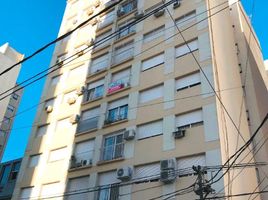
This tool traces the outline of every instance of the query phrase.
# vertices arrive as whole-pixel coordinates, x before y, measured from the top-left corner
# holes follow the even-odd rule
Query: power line
[[[183,32],[206,20],[211,17],[215,15],[228,8],[229,8],[229,5],[218,11],[208,16],[197,22],[182,30],[181,32]],[[180,33],[176,33],[174,34],[160,42],[148,48],[134,56],[135,57],[136,57],[147,51],[152,49],[157,46],[170,39],[179,34]],[[19,84],[22,84],[31,80],[37,76],[42,74],[50,69],[54,68],[54,67],[59,65],[57,64],[56,64],[51,67],[50,68],[43,71],[24,81],[21,83]],[[23,88],[30,85],[39,80],[43,78],[47,75],[54,72],[55,71],[50,71],[52,72],[49,72],[45,75],[33,81],[25,86],[23,86]],[[222,3],[207,10],[199,14],[200,15],[201,15],[205,13],[209,10],[215,9],[216,8],[224,4],[229,1],[225,1],[227,2]],[[79,52],[63,60],[63,62],[74,56],[75,56],[87,49],[87,47]],[[0,101],[10,95],[14,93],[19,90],[16,90],[11,93],[1,98],[0,97]],[[0,94],[0,96],[1,96],[9,91],[10,91],[16,88],[16,86]],[[188,19],[183,21],[177,24],[183,23],[187,21],[193,19],[191,18]],[[108,38],[108,39],[103,42],[103,43],[111,39],[113,38],[109,38],[110,36],[105,37]],[[76,59],[76,58],[67,63],[67,64]],[[58,70],[59,68],[60,70],[61,66],[57,68]],[[171,28],[175,26],[170,27]],[[66,64],[66,63],[64,64],[65,66]],[[196,16],[198,16],[197,14]],[[126,26],[128,26],[127,24]],[[167,30],[166,28],[165,30]],[[101,44],[98,45],[101,45],[102,43]],[[85,55],[85,52],[84,53]]]
[[[38,54],[40,53],[52,45],[58,42],[67,37],[80,28],[87,24],[93,19],[99,16],[107,11],[108,11],[123,1],[124,0],[116,0],[114,1],[110,1],[113,2],[113,3],[102,10],[98,13],[94,15],[85,21],[79,24],[77,27],[70,31],[66,33],[54,40],[45,45],[30,55],[26,57],[22,60],[14,64],[1,72],[0,71],[0,76],[1,76],[9,71],[20,64],[21,64]]]
[[[221,196],[211,197],[206,197],[205,199],[209,200],[212,199],[223,199],[233,197],[250,196],[249,195],[257,194],[268,193],[268,191],[264,190],[265,191],[261,191],[252,193],[243,193],[232,195]]]

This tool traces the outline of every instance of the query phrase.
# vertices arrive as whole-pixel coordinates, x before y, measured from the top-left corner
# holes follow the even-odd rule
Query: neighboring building
[[[23,89],[17,91],[10,96],[8,106],[7,106],[5,114],[1,123],[0,124],[0,160],[1,160],[4,153],[5,148],[7,144],[15,117],[17,110],[19,106],[20,101],[23,93]]]
[[[5,98],[0,100],[0,161],[1,161],[6,144],[9,136],[13,121],[13,117],[11,116],[15,115],[17,109],[20,101],[21,96],[23,91],[21,90]],[[6,43],[0,47],[0,72],[4,71],[7,68],[23,59],[23,55],[19,53],[12,48],[10,47],[8,43]],[[1,98],[10,93],[3,93],[7,91],[7,90],[16,86],[16,82],[20,69],[20,65],[8,72],[0,76],[0,94],[2,94]]]
[[[267,75],[268,77],[268,60],[265,60],[264,62],[265,68]]]
[[[41,100],[46,103],[39,108],[35,122],[38,126],[34,127],[26,150],[13,199],[42,198],[62,199],[65,194],[66,199],[127,200],[145,200],[177,191],[194,183],[197,177],[191,167],[195,165],[212,166],[222,165],[244,142],[241,138],[248,140],[267,112],[267,82],[261,52],[255,35],[248,32],[250,26],[241,4],[237,3],[215,15],[204,20],[208,16],[219,10],[220,1],[194,0],[182,1],[168,7],[177,25],[183,32],[190,48],[207,77],[206,79],[183,40],[178,34],[173,22],[167,12],[159,11],[130,28],[121,29],[132,20],[141,19],[163,3],[159,0],[127,0],[105,14],[98,17],[69,37],[63,40],[56,46],[51,64],[65,64],[64,59],[93,43],[95,47],[87,53],[79,53],[76,60],[63,66],[60,70],[48,76]],[[267,166],[261,168],[257,167],[232,168],[226,176],[212,186],[220,195],[237,194],[258,190],[258,172],[260,179],[264,175],[263,171],[267,170]],[[108,5],[110,1],[69,0],[67,5],[59,35],[62,35]],[[239,159],[242,163],[255,162],[252,152],[247,149]],[[177,198],[181,199],[195,199],[196,195],[192,191]],[[240,131],[240,136],[224,110],[222,102]],[[102,40],[117,30],[121,31],[109,41]],[[267,161],[266,146],[261,153],[265,157],[260,157],[258,161]],[[258,135],[264,137],[267,130],[267,123]],[[208,180],[217,170],[207,170]],[[214,88],[221,102],[216,97],[209,84],[208,80]],[[248,40],[250,34],[252,39],[249,45]],[[268,185],[267,178],[262,184]],[[239,170],[243,172],[236,177]]]
[[[10,200],[12,197],[13,192],[15,187],[15,185],[19,171],[22,159],[18,159],[14,160],[3,163],[0,164],[0,200]]]

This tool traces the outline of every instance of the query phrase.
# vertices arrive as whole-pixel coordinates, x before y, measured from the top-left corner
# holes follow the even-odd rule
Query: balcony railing
[[[125,77],[125,78],[115,81],[109,84],[108,89],[108,94],[110,94],[117,91],[130,86],[130,77]]]
[[[109,145],[111,146],[106,146],[101,149],[101,159],[99,160],[103,161],[106,161],[122,158],[124,157],[124,143],[118,143],[120,144]]]
[[[77,133],[79,133],[94,129],[96,129],[98,126],[99,116],[97,117],[92,118],[79,121],[77,128]]]
[[[92,165],[94,150],[90,150],[92,151],[87,151],[77,154],[71,156],[70,163],[70,169],[73,169],[82,167],[86,166],[90,166]]]

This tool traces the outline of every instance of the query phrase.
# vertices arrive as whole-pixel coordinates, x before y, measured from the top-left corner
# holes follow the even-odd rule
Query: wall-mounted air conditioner
[[[53,106],[50,105],[45,107],[45,111],[48,113],[51,113],[53,110]]]
[[[117,169],[117,179],[121,180],[122,181],[127,181],[131,180],[132,176],[132,168],[130,167],[124,167]]]
[[[81,86],[76,89],[76,93],[79,97],[80,96],[86,91],[86,87],[85,86]]]
[[[175,139],[179,139],[184,137],[186,132],[186,129],[182,129],[178,128],[174,133],[173,131],[173,135]]]
[[[157,18],[164,15],[165,11],[164,9],[160,10],[158,12],[154,13],[154,16]]]
[[[136,20],[140,19],[144,16],[144,12],[143,11],[139,11],[135,13],[135,18]]]
[[[81,117],[77,114],[76,114],[72,116],[71,116],[69,120],[70,120],[70,123],[74,124],[78,123],[78,122],[80,118]]]
[[[131,129],[132,130],[128,130],[124,131],[124,139],[127,140],[131,140],[135,138],[135,130]]]

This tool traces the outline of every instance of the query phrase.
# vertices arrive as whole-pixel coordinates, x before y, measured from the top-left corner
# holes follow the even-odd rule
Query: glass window
[[[142,61],[142,71],[144,71],[150,69],[154,67],[156,67],[164,63],[164,55],[163,53],[158,55],[157,55],[150,58],[146,60]]]
[[[118,200],[119,198],[119,187],[118,183],[119,181],[116,177],[116,173],[115,171],[111,171],[109,172],[101,173],[99,176],[99,185],[100,185],[98,193],[98,200]]]
[[[129,0],[125,3],[121,5],[123,6],[120,7],[120,15],[127,14],[131,12],[132,10],[136,9],[137,5],[137,0]]]
[[[2,169],[1,174],[1,178],[0,185],[3,185],[7,183],[11,170],[11,164],[7,165],[5,165]]]
[[[164,35],[165,26],[163,26],[165,25],[161,26],[153,30],[148,33],[144,34],[143,39],[144,42],[149,42],[159,37]]]
[[[123,157],[124,144],[123,141],[123,135],[122,133],[118,133],[120,134],[105,137],[104,139],[102,156],[102,160],[107,161],[107,160],[111,160]]]
[[[196,86],[197,85],[201,84],[200,75],[199,71],[198,73],[191,74],[183,77],[177,80],[176,81],[176,90],[178,91],[192,87]]]
[[[185,44],[184,44],[180,46],[176,47],[175,52],[176,58],[179,57],[180,57],[194,51],[198,50],[198,41],[196,38],[195,40],[188,42],[188,46]]]
[[[163,97],[164,89],[163,85],[159,85],[161,86],[158,86],[145,90],[141,92],[140,91],[140,95],[139,102],[141,103],[145,103],[159,98]]]
[[[39,126],[37,130],[36,136],[39,137],[40,137],[46,134],[47,133],[48,125],[41,125],[43,126]]]
[[[134,56],[134,48],[133,41],[126,43],[118,47],[116,47],[113,53],[113,64],[118,64]]]
[[[198,125],[203,124],[203,116],[202,109],[200,109],[198,110],[193,111],[183,114],[182,114],[176,117],[176,127],[179,129],[184,129],[193,127]]]
[[[12,168],[10,175],[10,178],[8,179],[12,180],[16,180],[17,176],[19,172],[20,166],[20,162],[15,162],[17,163],[13,163]]]
[[[119,33],[118,33],[117,37],[118,39],[122,37],[126,36],[134,32],[135,32],[135,25],[128,26],[130,25],[127,25],[134,21],[135,20],[131,19],[129,20],[128,20],[124,22],[119,25],[118,26]]]
[[[19,96],[18,94],[14,93],[13,92],[12,97],[14,100],[18,100]]]

